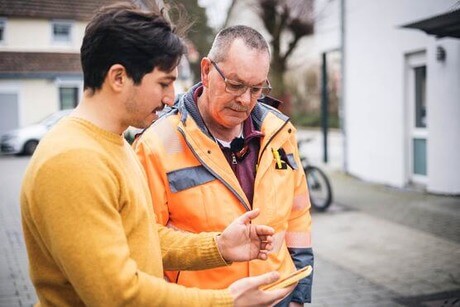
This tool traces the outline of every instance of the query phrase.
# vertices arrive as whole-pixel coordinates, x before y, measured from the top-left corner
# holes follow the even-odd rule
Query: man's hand
[[[239,280],[230,285],[229,290],[230,294],[233,296],[234,302],[234,306],[271,306],[279,302],[291,292],[295,289],[296,283],[290,286],[285,288],[273,290],[268,290],[264,291],[259,289],[261,286],[272,283],[279,279],[279,273],[275,272],[271,272],[257,276],[245,278]]]
[[[272,243],[274,231],[271,227],[263,225],[253,225],[249,222],[258,216],[260,212],[259,208],[251,211],[247,212],[236,219],[225,229],[221,235],[217,237],[217,243],[220,253],[227,262],[242,261],[247,261],[255,259],[267,260],[267,254],[272,248]]]

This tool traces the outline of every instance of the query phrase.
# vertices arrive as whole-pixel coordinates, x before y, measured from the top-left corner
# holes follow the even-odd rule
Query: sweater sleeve
[[[33,202],[39,204],[30,209],[27,227],[32,228],[43,243],[43,248],[49,257],[50,267],[56,267],[55,271],[62,275],[62,282],[70,283],[78,296],[87,306],[142,306],[153,305],[157,306],[178,305],[196,306],[231,305],[233,300],[227,290],[200,290],[167,283],[160,277],[156,277],[140,271],[135,260],[131,256],[119,209],[119,188],[117,178],[100,156],[91,152],[76,151],[60,155],[45,163],[36,173],[32,195]],[[210,253],[212,259],[217,258],[215,251]],[[212,241],[209,237],[203,241]],[[208,243],[210,251],[212,244]]]
[[[210,233],[206,232],[198,234],[192,234],[178,231],[159,225],[158,224],[161,243],[162,254],[164,267],[167,270],[202,270],[227,265],[228,263],[224,260],[217,247],[216,239],[217,233]]]

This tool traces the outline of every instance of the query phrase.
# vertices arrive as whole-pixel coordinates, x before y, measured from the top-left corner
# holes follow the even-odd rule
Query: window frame
[[[58,78],[55,82],[56,89],[57,109],[62,110],[63,110],[63,105],[61,99],[61,88],[75,88],[77,89],[75,106],[74,107],[78,105],[80,101],[83,96],[83,80],[81,79],[76,79]]]
[[[74,23],[73,21],[67,20],[51,20],[51,39],[52,43],[57,44],[69,44],[73,41]],[[57,36],[55,33],[55,27],[58,26],[68,26],[69,32],[67,36]]]
[[[1,17],[0,18],[0,45],[5,43],[6,39],[5,40],[7,25],[7,18]]]
[[[78,105],[79,99],[80,90],[78,86],[66,85],[61,85],[58,87],[59,101],[59,108],[60,110],[71,109],[75,108]],[[63,94],[62,90],[64,90],[65,89],[69,89],[73,90],[72,94],[73,104],[70,108],[64,105]]]
[[[428,85],[428,81],[427,77],[429,73],[429,69],[426,50],[419,50],[405,54],[405,96],[406,104],[405,108],[406,118],[406,156],[405,160],[406,170],[406,182],[410,185],[414,185],[426,187],[429,176],[429,165],[428,149],[430,145],[428,134],[429,124],[428,122],[429,110],[425,108],[425,113],[426,125],[417,125],[417,99],[427,99],[422,93],[426,94],[426,88]],[[417,83],[423,79],[417,79],[416,70],[425,67],[424,83]],[[415,139],[421,145],[420,141],[424,140],[423,147],[417,147]],[[416,164],[420,166],[419,161],[424,161],[425,165],[422,167],[415,167]],[[417,171],[422,169],[426,171],[426,175]],[[417,157],[415,156],[417,148],[425,151],[417,151]],[[422,91],[420,86],[426,87]],[[426,100],[426,107],[428,102]],[[423,158],[422,160],[417,158]]]

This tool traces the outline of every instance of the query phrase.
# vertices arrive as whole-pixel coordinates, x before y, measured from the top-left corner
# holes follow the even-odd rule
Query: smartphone
[[[264,290],[272,290],[279,289],[287,287],[308,276],[312,273],[312,267],[309,265],[305,267],[293,272],[286,276],[282,277],[273,283],[266,285],[263,286],[259,289]]]

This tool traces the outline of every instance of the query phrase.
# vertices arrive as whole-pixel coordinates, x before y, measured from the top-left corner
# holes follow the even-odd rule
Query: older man
[[[201,81],[183,95],[169,111],[143,133],[134,145],[137,153],[147,173],[155,211],[160,222],[170,227],[193,233],[223,230],[237,215],[258,207],[262,214],[252,223],[271,225],[275,230],[274,249],[266,262],[259,261],[235,263],[227,267],[203,271],[166,273],[169,279],[179,284],[209,289],[224,288],[239,278],[257,275],[274,269],[285,275],[297,268],[314,264],[310,238],[311,219],[309,212],[310,205],[305,177],[299,159],[294,127],[286,116],[274,109],[257,101],[272,88],[268,80],[270,57],[268,44],[259,32],[247,26],[235,26],[223,30],[217,35],[208,56],[201,60]],[[300,281],[292,295],[282,302],[286,305],[302,304],[311,300],[311,276]]]

